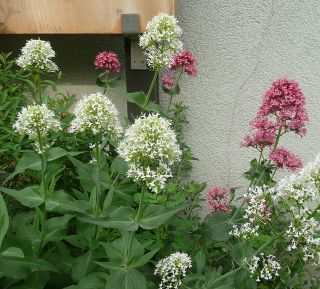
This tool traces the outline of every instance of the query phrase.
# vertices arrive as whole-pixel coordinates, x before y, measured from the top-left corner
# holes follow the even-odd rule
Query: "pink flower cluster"
[[[174,87],[179,80],[178,78],[179,72],[183,72],[193,77],[197,75],[196,63],[196,59],[191,51],[185,51],[187,50],[180,52],[175,54],[172,59],[172,63],[170,64],[169,68],[166,72],[161,78],[162,84],[166,89],[170,90],[174,89]]]
[[[308,122],[308,116],[305,107],[305,98],[297,82],[293,80],[283,79],[275,80],[264,96],[262,104],[255,119],[250,122],[253,132],[251,135],[245,136],[241,145],[247,147],[254,147],[261,151],[266,147],[274,146],[272,152],[268,155],[272,162],[280,168],[286,168],[293,171],[303,166],[299,157],[282,148],[276,149],[278,138],[284,134],[291,131],[303,137],[306,133],[306,125]]]
[[[176,70],[180,69],[184,72],[185,72],[191,76],[196,76],[197,72],[196,66],[196,60],[192,52],[187,50],[174,54],[172,62],[169,68],[171,69],[169,70]]]
[[[228,212],[230,209],[230,202],[227,196],[229,191],[228,188],[215,186],[207,189],[206,194],[207,202],[211,212]]]
[[[302,136],[306,135],[306,130],[305,126],[308,122],[308,117],[306,111],[304,107],[305,103],[305,98],[296,81],[292,80],[283,79],[279,79],[273,83],[269,90],[265,94],[263,100],[262,106],[261,106],[258,114],[262,116],[275,115],[277,122],[278,127],[282,126],[286,131],[293,131],[298,134]]]
[[[262,148],[274,144],[276,137],[276,124],[272,121],[265,118],[258,117],[256,118],[250,122],[250,125],[254,128],[255,132],[253,135],[249,135],[245,136],[243,141],[241,145],[247,147],[257,147]]]
[[[176,83],[176,78],[175,80],[176,76],[174,72],[173,74],[173,72],[169,70],[166,74],[161,77],[161,80],[163,85],[166,89],[171,90],[173,89]]]
[[[119,73],[121,65],[117,54],[111,51],[103,51],[98,53],[95,59],[95,65],[97,69],[102,69],[106,70],[107,73],[111,73],[114,72]]]
[[[281,147],[279,147],[270,153],[269,156],[270,160],[279,168],[285,168],[293,172],[298,169],[302,168],[302,162],[300,158],[289,151]]]

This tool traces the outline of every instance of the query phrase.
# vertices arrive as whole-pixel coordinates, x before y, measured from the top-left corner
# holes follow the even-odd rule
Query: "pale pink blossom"
[[[206,194],[207,201],[209,208],[211,212],[228,212],[230,209],[230,201],[228,197],[228,192],[229,192],[228,188],[215,186],[207,189]]]

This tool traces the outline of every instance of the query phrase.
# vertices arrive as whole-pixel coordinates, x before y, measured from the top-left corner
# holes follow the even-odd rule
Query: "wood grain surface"
[[[140,31],[143,32],[149,19],[160,12],[164,12],[175,15],[175,0],[0,0],[0,22],[5,23],[0,28],[0,33],[5,34],[121,34],[121,14],[132,13],[136,13],[140,15]]]

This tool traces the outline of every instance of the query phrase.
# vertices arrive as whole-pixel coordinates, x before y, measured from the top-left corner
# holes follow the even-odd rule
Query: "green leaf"
[[[76,200],[70,195],[61,190],[59,190],[54,192],[46,202],[46,209],[49,211],[64,212],[68,211],[69,212],[73,212],[86,213],[90,208],[89,203],[85,201],[80,201]]]
[[[94,224],[102,227],[111,228],[117,228],[123,230],[130,231],[134,231],[138,229],[138,226],[136,222],[135,224],[134,217],[134,211],[132,208],[128,207],[121,206],[118,208],[107,217],[105,218],[82,217],[78,217],[78,219],[82,222]]]
[[[230,248],[230,253],[233,259],[238,265],[242,266],[245,258],[249,259],[250,258],[253,256],[254,252],[253,248],[250,245],[239,242],[240,243],[234,244],[236,245],[232,244],[232,245]]]
[[[123,95],[124,97],[128,102],[137,104],[138,106],[142,108],[144,105],[146,98],[146,97],[145,93],[141,91],[142,92],[138,92],[126,93]]]
[[[9,248],[4,251],[0,253],[0,256],[9,257],[11,257],[24,258],[24,254],[22,250],[20,248],[16,247],[11,247]]]
[[[21,190],[15,190],[2,187],[0,187],[0,191],[13,197],[20,202],[24,206],[32,208],[37,207],[43,203],[43,200],[38,192],[39,190],[39,186],[31,186],[25,188]]]
[[[107,274],[102,272],[96,272],[94,273],[88,274],[88,275],[81,279],[77,285],[70,286],[63,289],[105,289],[105,288],[107,281]]]
[[[256,289],[257,287],[257,282],[253,279],[251,278],[249,273],[247,270],[243,269],[239,270],[241,271],[236,272],[234,279],[234,284],[235,288],[240,289]]]
[[[3,198],[1,194],[0,197],[0,249],[5,236],[7,232],[9,225],[9,218],[7,208]]]
[[[45,237],[45,241],[59,241],[63,239],[66,235],[66,231],[68,227],[68,222],[75,216],[66,214],[64,215],[59,217],[55,217],[48,220],[47,220],[46,224],[46,228],[45,233],[46,231]]]
[[[230,234],[228,233],[231,231],[233,224],[231,220],[231,216],[229,214],[221,212],[217,212],[211,216],[207,219],[204,225],[203,233],[207,235],[210,239],[217,241],[226,241],[231,238]]]
[[[41,161],[40,157],[37,153],[33,152],[27,152],[20,158],[15,168],[15,171],[4,181],[6,182],[10,180],[15,177],[15,176],[24,172],[28,169],[38,171],[42,170],[41,169]]]
[[[122,175],[126,175],[126,174],[128,170],[128,165],[125,161],[124,159],[119,156],[117,156],[113,161],[111,165],[111,172],[114,173],[118,173]]]
[[[132,262],[129,267],[132,268],[138,268],[144,265],[151,260],[152,257],[158,252],[160,248],[157,248],[153,250],[144,255],[137,260]]]
[[[75,259],[72,265],[72,279],[77,282],[78,282],[88,273],[90,269],[93,265],[93,257],[91,251],[88,252],[80,256]]]
[[[113,289],[117,288],[126,289],[146,289],[146,285],[147,283],[145,278],[143,274],[137,270],[136,269],[132,269],[130,270],[124,270],[112,272],[109,277],[109,279],[107,283],[106,289]]]
[[[203,251],[198,251],[195,256],[196,266],[197,270],[198,271],[196,272],[201,274],[205,266],[205,255]]]
[[[151,204],[149,204],[145,206],[145,207],[142,214],[142,218],[139,222],[139,226],[144,229],[150,230],[158,227],[166,222],[174,215],[188,206],[186,205],[182,205],[172,208],[167,208],[163,206]]]

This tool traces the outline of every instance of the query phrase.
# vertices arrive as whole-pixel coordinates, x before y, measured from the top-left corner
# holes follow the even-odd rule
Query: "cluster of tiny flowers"
[[[287,236],[290,240],[290,244],[287,249],[289,252],[297,249],[301,249],[303,253],[303,260],[306,262],[311,261],[316,265],[320,265],[320,238],[315,236],[316,233],[319,232],[320,226],[319,222],[317,222],[314,218],[310,218],[302,217],[298,215],[293,222],[291,222],[286,232]]]
[[[230,201],[227,197],[229,192],[228,188],[220,187],[211,187],[207,189],[206,194],[207,201],[209,208],[212,213],[215,212],[228,212],[230,209]]]
[[[287,250],[290,251],[298,250],[303,253],[303,257],[304,261],[320,265],[320,240],[319,236],[320,228],[320,223],[309,215],[312,213],[312,207],[319,204],[320,198],[319,194],[320,188],[320,155],[318,155],[313,163],[308,164],[307,166],[298,172],[279,181],[277,185],[269,190],[275,201],[280,210],[283,208],[283,204],[284,202],[289,209],[282,213],[286,213],[286,219],[289,219],[290,223],[286,232],[289,244]]]
[[[161,78],[162,84],[167,90],[172,90],[177,83],[179,79],[178,79],[182,73],[186,73],[191,76],[195,77],[197,73],[196,64],[196,60],[192,52],[190,51],[181,51],[183,52],[176,53],[173,57],[172,62],[169,67]]]
[[[275,115],[278,127],[282,126],[286,130],[290,130],[302,136],[306,134],[306,130],[305,126],[308,121],[308,117],[306,111],[304,107],[305,103],[305,97],[302,92],[297,82],[293,80],[283,79],[279,79],[273,83],[269,90],[265,93],[262,105],[259,111],[259,115],[264,116]]]
[[[243,142],[242,141],[242,146],[247,147],[255,147],[260,149],[266,146],[270,146],[275,143],[276,137],[276,125],[273,121],[263,118],[257,117],[257,118],[251,121],[250,124],[252,126],[253,130],[253,134],[245,136]]]
[[[247,207],[246,207],[244,216],[242,217],[247,221],[240,226],[234,225],[232,230],[231,230],[230,234],[238,238],[246,240],[258,235],[258,231],[260,227],[259,224],[260,223],[264,224],[266,221],[270,220],[271,215],[271,211],[266,200],[266,194],[269,194],[264,188],[256,186],[256,187],[249,188],[248,192],[244,196],[247,203]]]
[[[182,283],[180,278],[186,276],[186,270],[192,267],[192,263],[191,259],[188,255],[184,253],[176,252],[158,262],[155,269],[154,274],[160,276],[162,280],[159,286],[159,289],[177,289]]]
[[[95,67],[98,69],[104,69],[107,73],[111,73],[114,72],[119,73],[121,65],[117,54],[111,51],[103,51],[98,53],[95,59]]]
[[[253,256],[248,264],[248,268],[252,278],[253,277],[257,279],[255,280],[260,283],[261,279],[268,281],[271,280],[276,277],[279,276],[279,272],[281,268],[280,264],[277,260],[276,262],[275,256],[271,255],[266,255],[262,252],[259,257],[257,256]],[[245,261],[247,261],[246,258]]]
[[[319,201],[320,181],[320,155],[318,155],[314,162],[307,164],[304,168],[299,171],[295,173],[285,177],[280,180],[275,187],[269,189],[271,195],[273,195],[274,200],[282,199],[287,203],[292,204],[292,206],[299,206],[302,215],[301,209],[308,207],[311,202],[315,202]],[[308,213],[305,210],[304,213]]]
[[[265,93],[262,104],[255,119],[250,122],[251,127],[252,125],[253,134],[245,136],[241,146],[257,148],[260,152],[266,147],[274,146],[277,140],[278,141],[277,137],[291,131],[301,136],[306,135],[306,129],[305,127],[308,122],[308,117],[305,108],[305,98],[296,81],[284,79],[279,79],[273,83],[267,92]],[[302,166],[301,162],[299,158],[287,150],[281,149],[276,152],[271,152],[270,156],[275,164],[279,164],[279,168],[286,168],[293,171]]]
[[[107,136],[113,139],[116,139],[120,137],[122,129],[118,116],[118,112],[115,106],[107,96],[100,93],[94,93],[87,96],[84,96],[77,104],[73,113],[75,117],[71,123],[70,132],[89,132],[95,135],[103,136]]]
[[[176,84],[176,73],[174,71],[168,70],[161,78],[161,80],[163,87],[170,91],[173,90],[173,89]]]
[[[21,50],[21,54],[16,61],[17,65],[23,68],[32,68],[30,67],[36,68],[48,73],[58,71],[58,66],[50,59],[55,57],[55,52],[52,48],[50,42],[46,41],[32,39],[27,41],[25,46]]]
[[[299,156],[295,155],[289,151],[281,147],[279,147],[270,153],[269,156],[270,160],[279,168],[285,168],[292,172],[296,171],[298,169],[302,168],[302,162]]]
[[[36,148],[39,153],[48,148],[45,142],[40,145],[39,141],[42,141],[47,138],[48,133],[52,131],[57,131],[61,129],[60,122],[56,119],[53,111],[49,110],[45,104],[40,105],[30,105],[22,109],[17,116],[17,120],[13,126],[14,130],[21,135],[27,134],[26,135],[35,142]],[[42,140],[38,139],[41,138]]]
[[[120,143],[118,149],[119,155],[129,164],[128,176],[137,182],[141,181],[153,192],[157,193],[164,188],[166,179],[172,176],[171,167],[174,163],[180,159],[181,153],[176,137],[175,132],[170,128],[171,123],[166,119],[156,114],[151,114],[147,116],[143,115],[139,118],[135,120],[134,124],[127,130],[122,141]]]
[[[150,22],[148,22],[145,33],[141,37],[140,35],[139,44],[144,50],[145,54],[147,58],[147,62],[150,67],[154,69],[163,68],[167,68],[171,64],[173,55],[178,52],[182,50],[183,45],[180,39],[182,32],[181,28],[178,26],[178,22],[174,16],[171,16],[164,13],[160,13],[152,18]]]
[[[179,52],[175,54],[174,54],[172,62],[169,67],[170,69],[175,71],[180,70],[186,73],[191,76],[196,76],[197,72],[196,66],[196,60],[192,52],[190,51],[184,50],[186,51]]]

